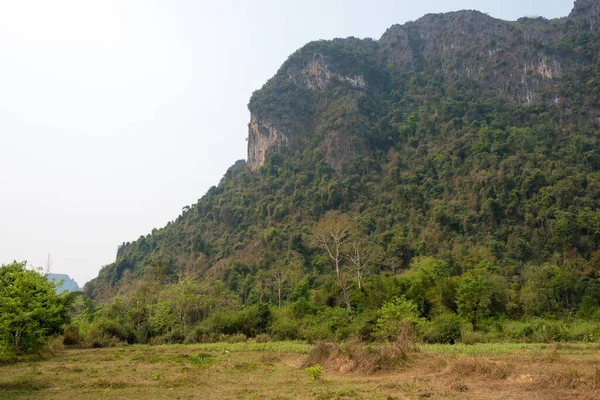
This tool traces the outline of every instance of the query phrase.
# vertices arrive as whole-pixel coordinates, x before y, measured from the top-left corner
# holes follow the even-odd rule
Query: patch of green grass
[[[228,352],[232,353],[237,352],[262,352],[281,353],[304,354],[308,354],[311,348],[311,345],[305,342],[295,341],[282,341],[280,342],[254,343],[250,342],[230,343],[221,342],[189,345],[165,345],[157,346],[171,349],[176,348],[207,351],[223,353]]]
[[[317,364],[313,366],[305,368],[304,370],[309,380],[312,381],[316,380],[320,378],[323,372],[323,369],[321,365]]]
[[[527,343],[476,343],[471,345],[459,344],[452,345],[444,344],[423,344],[418,346],[422,352],[432,354],[446,354],[472,356],[490,356],[513,355],[538,355],[545,354],[553,344]],[[588,354],[598,349],[598,344],[580,343],[571,343],[567,344],[562,344],[560,350],[562,354],[569,355],[573,355]]]
[[[5,382],[0,382],[0,391],[36,391],[48,388],[50,385],[48,382],[37,380],[28,379],[23,377],[20,377],[14,380]]]
[[[201,367],[205,367],[211,365],[214,361],[214,359],[210,354],[202,353],[198,355],[193,355],[189,356],[189,363],[194,366]]]
[[[236,363],[234,366],[235,369],[239,371],[244,371],[246,372],[253,371],[257,370],[257,365],[256,363],[243,361],[244,362]]]

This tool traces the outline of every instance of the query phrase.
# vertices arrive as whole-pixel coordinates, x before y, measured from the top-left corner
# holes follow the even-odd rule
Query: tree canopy
[[[26,268],[25,263],[14,262],[0,267],[0,356],[4,356],[37,351],[44,347],[48,338],[61,332],[63,324],[68,321],[68,295],[59,295],[55,293],[55,285],[47,280],[39,271]]]

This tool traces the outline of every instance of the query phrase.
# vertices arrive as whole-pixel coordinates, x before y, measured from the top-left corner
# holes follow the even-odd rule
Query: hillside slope
[[[355,222],[361,235],[379,248],[371,273],[406,268],[414,257],[427,256],[448,260],[462,271],[483,263],[509,280],[518,277],[522,264],[552,262],[562,266],[588,263],[600,246],[600,151],[598,144],[600,121],[600,5],[596,0],[578,0],[569,17],[555,20],[525,18],[509,23],[475,11],[428,15],[416,21],[390,27],[379,40],[349,38],[309,43],[289,57],[274,77],[251,96],[247,162],[232,165],[219,184],[167,226],[120,247],[115,262],[106,266],[83,290],[92,297],[104,301],[138,279],[153,274],[173,278],[185,275],[220,279],[247,301],[262,299],[263,291],[255,288],[263,273],[282,265],[312,278],[308,284],[318,286],[326,264],[313,242],[310,227],[334,210]]]

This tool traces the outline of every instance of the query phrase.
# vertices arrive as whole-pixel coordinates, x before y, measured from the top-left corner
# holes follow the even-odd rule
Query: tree
[[[302,273],[301,270],[301,266],[302,260],[300,254],[292,251],[284,261],[278,260],[269,271],[269,282],[270,286],[276,295],[278,303],[278,308],[281,308],[284,295],[284,291],[286,291],[293,287],[294,282],[298,280]]]
[[[350,241],[349,240],[347,252],[348,257],[351,262],[353,269],[356,275],[359,291],[362,289],[362,279],[374,257],[378,256],[378,252],[376,247],[368,241],[359,239],[355,239]]]
[[[45,345],[48,338],[56,334],[61,333],[62,325],[68,321],[68,305],[72,296],[56,294],[54,284],[48,281],[39,271],[27,269],[25,263],[14,263],[0,266],[0,356],[5,355],[31,352],[39,350]]]
[[[321,220],[313,227],[312,231],[315,242],[318,246],[326,251],[333,263],[336,275],[336,281],[342,290],[345,303],[347,309],[351,311],[351,306],[348,291],[342,273],[342,262],[344,257],[342,251],[343,245],[349,240],[351,231],[354,227],[354,223],[343,216],[337,214],[333,214],[328,217]]]
[[[456,303],[459,315],[465,318],[472,323],[474,331],[477,327],[477,323],[482,319],[501,312],[503,307],[506,303],[506,299],[502,299],[503,293],[502,283],[498,277],[491,275],[475,275],[467,274],[462,276],[458,282],[456,293]]]

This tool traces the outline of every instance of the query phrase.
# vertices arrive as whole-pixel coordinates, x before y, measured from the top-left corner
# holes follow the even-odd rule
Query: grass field
[[[368,375],[344,372],[347,359],[325,364],[322,374],[308,374],[303,367],[312,346],[299,342],[275,342],[271,343],[250,343],[155,346],[134,346],[100,349],[67,349],[44,360],[0,366],[0,399],[320,399],[415,399],[428,398],[453,399],[600,399],[600,347],[596,344],[516,344],[438,345],[423,345],[393,370]]]

